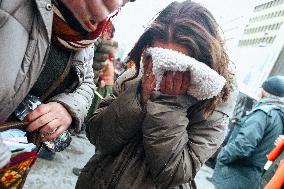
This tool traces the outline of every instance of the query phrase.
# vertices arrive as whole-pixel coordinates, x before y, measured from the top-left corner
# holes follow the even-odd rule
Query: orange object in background
[[[284,149],[284,140],[283,140],[268,154],[266,155],[268,156],[266,156],[269,161],[275,161],[276,158],[281,154]]]
[[[281,188],[284,184],[284,160],[281,160],[281,161],[274,175],[269,182],[265,187],[264,189],[281,189]]]

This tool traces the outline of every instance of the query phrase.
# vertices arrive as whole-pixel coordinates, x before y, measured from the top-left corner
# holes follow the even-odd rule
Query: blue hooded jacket
[[[264,98],[259,101],[250,113],[237,122],[230,138],[226,146],[223,147],[218,156],[213,179],[214,184],[217,189],[226,189],[230,188],[235,189],[245,189],[249,188],[253,189],[256,188],[261,175],[261,171],[267,160],[265,155],[272,150],[274,146],[274,142],[279,135],[284,133],[284,102],[283,102],[276,98]]]

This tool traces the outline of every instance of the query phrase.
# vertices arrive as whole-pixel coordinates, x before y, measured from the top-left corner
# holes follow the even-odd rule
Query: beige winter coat
[[[51,2],[50,0],[2,0],[0,3],[0,92],[0,121],[5,121],[15,109],[28,93],[36,81],[45,65],[51,40],[53,13]],[[79,85],[75,91],[71,93],[63,93],[54,97],[52,100],[63,104],[71,114],[77,126],[80,126],[86,115],[93,97],[93,91],[95,87],[93,80],[92,62],[94,48],[87,48],[72,54],[71,64],[77,73],[79,81]]]

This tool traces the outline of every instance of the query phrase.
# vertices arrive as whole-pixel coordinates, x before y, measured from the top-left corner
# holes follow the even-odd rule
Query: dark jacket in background
[[[261,170],[266,162],[266,154],[270,152],[274,146],[274,142],[279,135],[283,134],[284,126],[283,128],[284,118],[284,103],[276,98],[266,98],[260,100],[249,114],[240,120],[236,125],[234,129],[227,145],[223,147],[217,158],[217,162],[213,176],[214,184],[217,189],[226,189],[230,188],[235,189],[245,189],[249,188],[253,189],[257,187],[261,174]]]

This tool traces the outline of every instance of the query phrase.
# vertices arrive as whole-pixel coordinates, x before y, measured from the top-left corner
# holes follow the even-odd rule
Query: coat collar
[[[273,104],[281,106],[284,106],[284,101],[282,99],[273,97],[266,97],[268,98],[263,98],[259,100],[259,102],[255,105],[258,106],[264,104]]]
[[[53,12],[51,0],[35,0],[38,10],[42,18],[44,26],[45,26],[45,30],[46,30],[49,41],[51,40],[52,26],[53,16]]]

